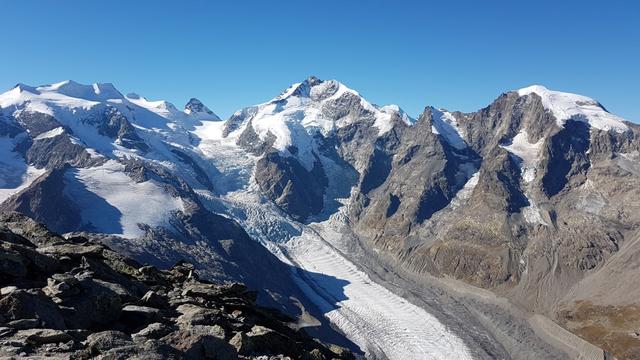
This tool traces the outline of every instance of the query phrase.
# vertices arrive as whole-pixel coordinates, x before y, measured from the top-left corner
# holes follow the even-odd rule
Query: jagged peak
[[[191,98],[187,103],[184,108],[185,113],[200,118],[205,119],[203,118],[214,120],[220,120],[220,118],[211,110],[198,99],[196,98]]]

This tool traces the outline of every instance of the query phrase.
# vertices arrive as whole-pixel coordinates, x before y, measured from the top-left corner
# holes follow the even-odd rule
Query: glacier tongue
[[[391,360],[426,359],[473,359],[472,355],[463,341],[450,331],[432,315],[371,280],[368,275],[360,270],[311,229],[305,228],[302,234],[285,245],[287,255],[296,266],[305,270],[304,275],[297,273],[295,279],[305,293],[325,314],[327,318],[365,351],[369,355],[382,356]]]

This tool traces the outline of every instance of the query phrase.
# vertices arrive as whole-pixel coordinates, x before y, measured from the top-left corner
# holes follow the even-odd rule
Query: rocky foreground
[[[327,346],[309,337],[305,332],[290,325],[293,320],[275,311],[256,305],[256,293],[239,284],[215,284],[199,279],[192,264],[182,262],[167,270],[160,270],[152,266],[144,266],[111,250],[103,245],[83,237],[63,238],[26,217],[14,213],[0,215],[0,358],[125,359],[353,359],[349,351],[332,345]]]

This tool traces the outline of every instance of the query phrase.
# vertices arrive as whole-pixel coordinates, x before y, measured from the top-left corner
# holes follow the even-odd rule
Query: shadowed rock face
[[[590,165],[590,161],[587,153],[590,147],[590,137],[589,126],[583,122],[575,121],[568,121],[563,129],[553,136],[550,140],[547,147],[547,157],[545,160],[546,171],[542,179],[542,183],[543,191],[549,196],[554,196],[564,189],[571,181],[576,185],[583,183]]]
[[[276,152],[269,152],[256,163],[255,179],[263,193],[277,204],[281,208],[299,221],[303,221],[309,216],[322,210],[324,199],[324,190],[327,184],[327,178],[318,158],[310,172],[294,158],[281,156]]]
[[[303,330],[294,330],[289,324],[294,320],[274,310],[256,305],[256,292],[248,291],[245,285],[238,283],[214,283],[199,279],[195,266],[182,260],[167,270],[160,270],[152,266],[145,266],[121,255],[101,244],[80,236],[64,239],[23,216],[15,213],[0,214],[0,255],[4,263],[14,261],[14,268],[0,266],[0,326],[0,356],[72,358],[85,359],[97,357],[160,359],[236,359],[240,356],[287,356],[291,358],[321,358],[354,359],[347,349],[324,345],[308,336]],[[224,228],[219,235],[226,236],[230,230]]]
[[[53,117],[47,114],[34,112],[30,112],[22,111],[15,118],[17,128],[22,132],[27,131],[29,136],[24,138],[18,145],[16,150],[20,151],[24,156],[27,162],[38,168],[44,168],[51,169],[61,167],[66,164],[70,164],[81,167],[98,164],[102,161],[98,159],[93,159],[84,147],[72,141],[69,132]],[[40,136],[50,131],[55,131],[55,129],[64,129],[59,135],[40,138]]]
[[[112,107],[106,106],[102,115],[102,119],[98,119],[98,129],[99,133],[117,141],[116,144],[132,149],[137,149],[144,152],[149,150],[148,146],[140,137],[133,126],[123,114],[118,110]]]
[[[79,211],[64,193],[64,177],[69,168],[67,165],[59,169],[50,170],[38,179],[26,189],[1,204],[0,205],[0,211],[16,211],[26,215],[40,222],[45,223],[52,229],[59,231],[67,231],[70,229],[78,229],[81,223],[81,216]]]

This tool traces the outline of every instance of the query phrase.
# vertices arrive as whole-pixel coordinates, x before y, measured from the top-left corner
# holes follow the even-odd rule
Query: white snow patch
[[[521,212],[526,221],[532,224],[537,224],[548,225],[543,219],[541,215],[540,210],[536,203],[529,197],[527,197],[529,201],[530,205],[521,209]]]
[[[461,188],[453,199],[452,198],[451,204],[452,208],[456,208],[460,206],[465,201],[470,198],[471,195],[478,183],[479,177],[479,171],[476,171],[469,179],[465,184],[462,189]]]
[[[510,144],[500,146],[505,149],[518,158],[520,163],[523,180],[527,183],[529,183],[535,179],[536,173],[536,169],[540,161],[540,151],[545,140],[542,138],[536,143],[529,143],[527,131],[523,129],[512,139]]]
[[[64,133],[64,128],[62,127],[58,127],[40,134],[36,136],[34,140],[39,140],[56,137]]]
[[[124,166],[115,161],[111,160],[100,166],[82,169],[76,169],[65,174],[66,185],[65,190],[81,209],[82,222],[84,226],[92,226],[96,231],[131,238],[135,238],[144,234],[137,224],[145,224],[153,227],[160,226],[169,226],[168,220],[173,211],[184,211],[182,199],[170,196],[161,186],[151,180],[140,183],[136,183],[124,173]]]
[[[535,85],[518,90],[519,96],[525,96],[534,93],[541,97],[543,106],[550,111],[556,118],[558,126],[563,127],[565,122],[570,119],[584,121],[594,128],[606,131],[613,130],[619,133],[626,132],[629,128],[624,123],[622,118],[607,112],[598,102],[591,98],[580,95],[549,90],[543,86],[538,85]]]
[[[519,163],[522,178],[526,185],[525,194],[529,203],[529,205],[521,210],[521,212],[526,221],[532,224],[539,224],[548,225],[543,219],[540,213],[540,210],[535,201],[530,195],[531,185],[536,176],[537,168],[541,159],[540,155],[540,151],[544,142],[544,138],[542,138],[536,143],[529,143],[527,131],[523,129],[511,140],[511,143],[500,146],[515,156]]]
[[[432,133],[441,135],[451,146],[457,149],[463,149],[467,147],[463,134],[459,128],[455,117],[448,111],[432,108]]]

